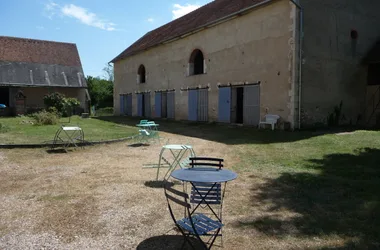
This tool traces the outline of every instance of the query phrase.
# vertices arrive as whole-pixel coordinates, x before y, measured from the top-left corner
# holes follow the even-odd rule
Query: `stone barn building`
[[[39,40],[0,36],[0,104],[5,104],[8,108],[2,111],[2,115],[10,115],[40,109],[44,107],[43,96],[49,93],[59,92],[68,97],[76,98],[80,101],[82,109],[87,110],[87,103],[89,99],[86,82],[76,44]]]
[[[380,98],[375,98],[380,83],[379,75],[373,72],[379,71],[378,56],[370,61],[365,59],[373,51],[380,34],[380,16],[377,12],[380,8],[380,1],[372,0],[273,0],[216,0],[186,15],[149,32],[113,59],[115,76],[114,95],[114,115],[121,115],[209,122],[237,123],[256,126],[266,113],[280,115],[282,127],[298,128],[320,124],[327,124],[341,102],[342,106],[338,123],[369,123],[376,115],[376,108],[379,104]],[[374,99],[375,106],[368,104]]]

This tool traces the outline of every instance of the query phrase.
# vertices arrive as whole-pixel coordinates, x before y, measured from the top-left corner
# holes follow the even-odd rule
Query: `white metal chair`
[[[259,128],[261,128],[262,123],[264,125],[268,124],[271,125],[272,130],[274,130],[275,125],[277,124],[278,120],[281,117],[278,115],[268,114],[264,116],[264,121],[263,121],[260,120],[259,124]]]

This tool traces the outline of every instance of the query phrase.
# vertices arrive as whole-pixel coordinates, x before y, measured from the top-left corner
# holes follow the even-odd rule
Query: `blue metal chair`
[[[216,216],[222,220],[222,213],[224,192],[225,188],[224,188],[222,193],[222,187],[221,183],[193,183],[191,189],[190,202],[196,211],[197,207],[205,208],[211,206],[216,207],[217,211]],[[192,168],[199,168],[222,169],[224,160],[219,158],[203,157],[191,157],[189,165]],[[218,235],[221,236],[221,245],[223,245],[222,232]]]
[[[201,213],[195,213],[190,211],[191,207],[188,201],[189,197],[187,193],[177,190],[171,187],[168,182],[166,182],[164,188],[170,214],[172,218],[176,225],[183,235],[185,239],[183,246],[187,241],[194,249],[194,247],[189,238],[190,236],[194,236],[201,242],[205,249],[210,249],[223,226],[222,222],[219,220],[215,220]],[[178,206],[184,209],[184,217],[178,220],[176,217],[177,212],[173,210],[174,205]],[[204,242],[201,237],[206,236],[210,237],[208,241]]]

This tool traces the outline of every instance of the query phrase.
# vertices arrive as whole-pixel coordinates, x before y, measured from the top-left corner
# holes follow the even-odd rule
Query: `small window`
[[[369,64],[368,67],[368,85],[380,85],[380,63],[375,63],[377,64]]]
[[[146,72],[145,67],[144,65],[140,65],[139,70],[138,68],[139,83],[145,83],[146,81]]]
[[[204,57],[202,52],[198,49],[197,49],[192,52],[189,63],[189,75],[195,75],[204,74]]]

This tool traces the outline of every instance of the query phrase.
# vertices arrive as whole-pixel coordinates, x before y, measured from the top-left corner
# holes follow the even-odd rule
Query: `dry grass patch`
[[[223,216],[225,226],[223,230],[225,249],[339,249],[372,246],[377,244],[377,231],[371,231],[378,217],[378,205],[377,166],[380,144],[370,141],[378,138],[376,133],[356,133],[344,136],[329,135],[315,138],[306,138],[277,142],[278,138],[263,138],[270,133],[249,135],[248,130],[242,134],[243,139],[234,134],[233,146],[230,138],[225,133],[226,143],[222,143],[222,136],[216,129],[202,132],[218,140],[209,140],[161,132],[170,144],[188,143],[193,145],[197,155],[223,157],[227,167],[238,172],[238,178],[227,185]],[[0,150],[0,249],[171,249],[179,249],[183,240],[173,228],[162,187],[149,185],[156,175],[156,169],[142,169],[143,164],[157,162],[161,146],[156,144],[145,147],[129,147],[127,142],[79,149],[61,154],[50,154],[41,149]],[[370,142],[373,148],[355,153],[354,150]],[[292,138],[287,134],[279,136],[281,140]]]

